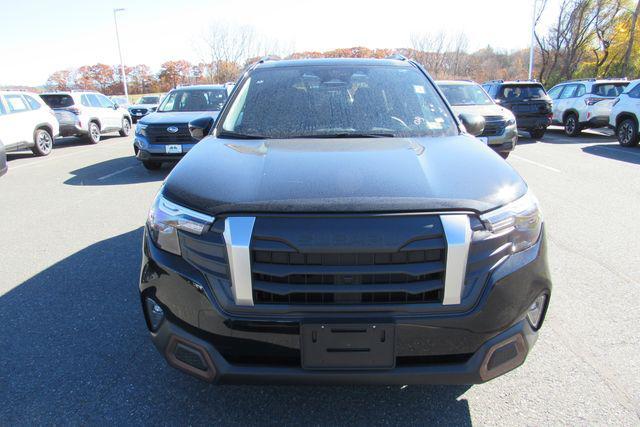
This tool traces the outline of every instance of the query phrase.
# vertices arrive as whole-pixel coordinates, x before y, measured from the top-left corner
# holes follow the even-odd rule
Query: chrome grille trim
[[[455,305],[461,303],[465,280],[467,265],[467,261],[472,234],[470,224],[470,218],[466,215],[441,215],[440,217],[443,227],[447,244],[444,295],[442,305]]]
[[[231,290],[236,305],[245,306],[254,306],[253,297],[250,246],[255,221],[255,217],[230,217],[225,219],[225,227],[223,235],[226,245],[229,268],[231,275]]]

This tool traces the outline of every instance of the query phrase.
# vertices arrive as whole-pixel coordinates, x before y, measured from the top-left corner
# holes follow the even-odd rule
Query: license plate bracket
[[[392,369],[395,365],[395,325],[391,323],[343,323],[339,324],[329,323],[303,323],[300,330],[302,365],[303,369],[324,370]]]

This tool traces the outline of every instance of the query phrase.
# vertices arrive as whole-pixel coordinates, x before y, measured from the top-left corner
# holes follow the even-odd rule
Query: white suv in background
[[[615,130],[618,141],[623,146],[629,147],[638,145],[640,141],[640,131],[639,127],[640,121],[640,79],[630,82],[625,90],[613,103],[609,121],[609,125]]]
[[[614,99],[618,97],[629,83],[626,79],[583,79],[569,81],[556,85],[547,92],[553,101],[553,123],[564,125],[566,135],[573,137],[578,136],[583,129],[605,127],[609,125],[609,117]]]
[[[59,134],[59,125],[54,113],[37,94],[23,91],[0,91],[0,141],[2,141],[7,152],[25,149],[31,149],[35,155],[44,156],[50,154],[53,146],[53,138]]]
[[[127,109],[121,107],[100,93],[92,92],[74,91],[70,92],[57,92],[41,94],[42,99],[53,109],[60,124],[60,136],[78,136],[85,137],[91,143],[95,144],[99,142],[102,134],[110,132],[119,132],[121,136],[129,135],[131,128],[131,118]]]

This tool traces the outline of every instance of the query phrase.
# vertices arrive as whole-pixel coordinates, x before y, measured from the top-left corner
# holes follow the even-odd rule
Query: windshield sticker
[[[425,87],[421,85],[414,85],[414,90],[416,94],[425,94]]]

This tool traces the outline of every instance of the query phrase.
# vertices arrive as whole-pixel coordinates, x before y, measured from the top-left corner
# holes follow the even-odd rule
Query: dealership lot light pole
[[[533,76],[534,58],[535,31],[536,20],[536,16],[537,0],[533,0],[532,24],[531,25],[531,42],[530,46],[529,65],[528,80],[532,80]]]
[[[121,69],[122,79],[124,90],[124,94],[127,100],[129,99],[128,96],[127,81],[126,77],[125,68],[122,55],[120,42],[118,28],[117,13],[126,10],[123,8],[114,8],[113,10],[116,35],[117,42],[120,61]]]

